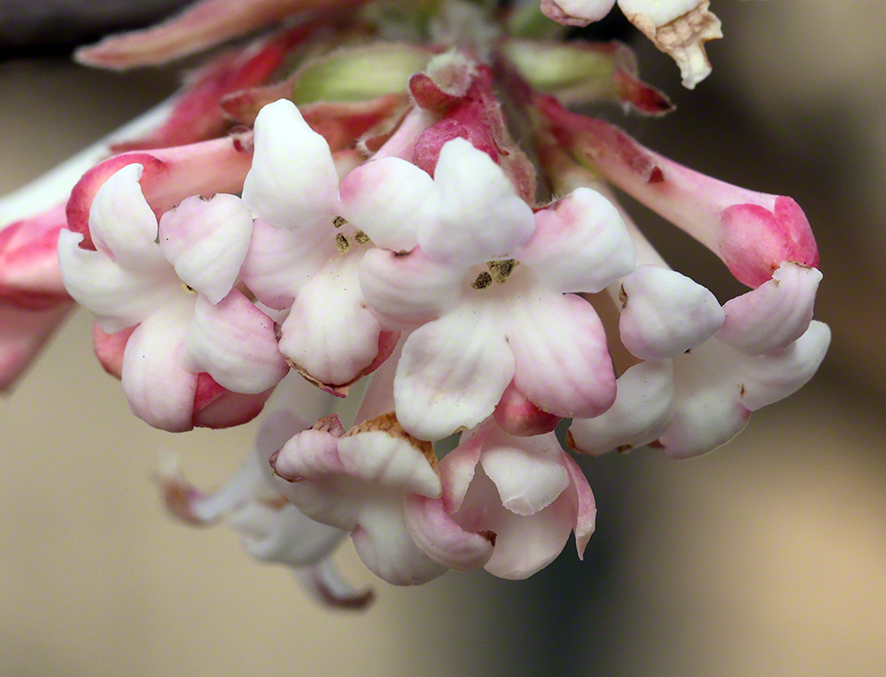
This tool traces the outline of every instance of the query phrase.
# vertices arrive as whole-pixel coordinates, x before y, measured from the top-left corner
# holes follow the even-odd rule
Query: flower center
[[[494,282],[500,284],[504,284],[508,279],[520,262],[515,259],[506,259],[508,260],[490,261],[486,263],[488,271],[484,271],[479,274],[471,287],[478,290],[486,289]]]

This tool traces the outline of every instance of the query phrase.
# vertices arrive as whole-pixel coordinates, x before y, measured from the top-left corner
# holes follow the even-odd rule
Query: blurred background
[[[505,582],[481,573],[451,573],[419,589],[397,589],[369,577],[347,546],[338,557],[349,576],[374,586],[378,601],[364,614],[335,613],[315,607],[284,568],[253,564],[226,527],[196,530],[172,522],[163,513],[150,477],[161,447],[181,454],[185,471],[204,487],[223,482],[251,446],[256,427],[174,436],[150,429],[131,415],[119,387],[91,356],[90,319],[80,312],[69,321],[12,396],[0,401],[3,460],[0,487],[0,676],[185,675],[514,675],[875,677],[886,673],[886,346],[886,190],[886,59],[881,36],[886,6],[872,0],[784,0],[756,3],[718,0],[713,8],[723,21],[726,39],[708,46],[715,73],[693,93],[681,89],[676,66],[642,39],[633,40],[645,78],[670,93],[680,109],[665,119],[623,121],[645,144],[697,169],[740,185],[797,198],[816,230],[825,276],[815,314],[834,329],[833,346],[818,376],[796,396],[755,414],[748,429],[728,447],[691,462],[673,462],[650,450],[581,461],[598,499],[598,528],[581,563],[569,545],[557,562],[527,582]],[[0,1],[0,131],[0,194],[12,191],[174,92],[178,82],[175,68],[116,74],[75,67],[65,55],[71,42],[96,36],[124,2],[94,2],[114,11],[79,24],[63,13],[70,3]],[[674,267],[713,288],[722,301],[741,291],[712,257],[634,204],[630,209]],[[138,23],[176,3],[140,3]]]

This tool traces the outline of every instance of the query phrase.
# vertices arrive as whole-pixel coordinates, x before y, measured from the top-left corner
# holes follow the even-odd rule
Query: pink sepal
[[[81,247],[94,249],[89,229],[89,210],[97,192],[111,176],[127,165],[140,164],[144,168],[139,182],[145,198],[158,219],[185,198],[194,195],[212,195],[216,193],[239,193],[252,161],[251,155],[238,151],[231,139],[219,139],[189,145],[146,152],[125,153],[106,160],[87,172],[74,187],[66,209],[68,229],[85,235]]]

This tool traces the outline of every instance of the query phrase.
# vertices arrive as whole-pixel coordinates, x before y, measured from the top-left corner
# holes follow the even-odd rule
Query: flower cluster
[[[120,380],[132,411],[150,425],[170,431],[237,425],[257,416],[277,386],[257,447],[228,486],[208,496],[189,486],[172,463],[159,475],[168,507],[183,520],[203,524],[225,517],[256,558],[292,565],[320,600],[357,607],[371,598],[339,579],[329,555],[347,533],[367,568],[389,583],[423,584],[449,570],[482,568],[502,578],[525,578],[552,562],[573,533],[580,557],[595,527],[594,495],[570,451],[593,455],[649,445],[676,459],[698,456],[730,440],[746,425],[751,412],[792,394],[814,375],[830,343],[828,327],[811,319],[820,275],[815,241],[803,212],[792,199],[748,191],[699,174],[647,149],[607,122],[569,111],[568,104],[614,101],[651,116],[670,110],[666,96],[638,80],[634,57],[624,45],[533,40],[523,10],[491,20],[478,5],[451,2],[430,20],[426,11],[396,13],[396,26],[410,41],[376,41],[395,21],[382,4],[345,17],[333,7],[248,47],[223,54],[196,75],[161,123],[82,175],[64,207],[18,223],[0,234],[0,312],[4,313],[0,377],[9,386],[74,300],[94,314],[96,356]],[[612,196],[610,185],[622,189],[709,248],[750,291],[721,304],[710,291],[667,265]],[[701,44],[719,31],[706,3],[656,3],[618,2],[636,24],[679,60],[688,87],[706,75]],[[143,63],[201,46],[181,41],[196,22],[221,40],[246,19],[193,10],[150,32],[112,39],[80,55],[111,66]],[[543,1],[544,13],[566,23],[595,21],[615,3]],[[253,2],[273,20],[320,3]],[[356,419],[343,421],[333,402],[360,401]]]

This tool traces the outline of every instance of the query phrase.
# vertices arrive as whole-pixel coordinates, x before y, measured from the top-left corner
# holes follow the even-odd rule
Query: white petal
[[[633,366],[618,378],[616,399],[612,407],[598,417],[574,420],[569,430],[574,444],[578,451],[597,456],[617,448],[623,450],[641,447],[656,440],[665,432],[673,414],[674,381],[671,361],[643,362]]]
[[[129,339],[125,348],[122,369],[122,385],[133,413],[154,427],[173,432],[185,431],[192,428],[193,407],[198,375],[186,370],[179,364],[178,356],[185,334],[188,316],[181,312],[163,312],[154,314],[138,326]]]
[[[425,583],[445,573],[447,569],[429,558],[414,542],[405,524],[401,500],[382,503],[376,503],[371,511],[365,511],[361,519],[361,524],[351,535],[357,553],[366,566],[375,574],[389,583],[396,585],[415,585]]]
[[[164,265],[164,259],[157,245],[158,222],[154,214],[144,197],[139,182],[143,169],[141,164],[129,164],[113,174],[98,190],[89,210],[89,224],[90,234],[97,249],[106,254],[126,269],[148,271]]]
[[[77,245],[84,239],[81,234],[62,229],[59,236],[59,263],[64,283],[71,296],[93,314],[105,332],[114,333],[142,322],[154,313],[166,307],[179,303],[187,296],[168,264],[150,273],[127,270],[102,252],[83,249]]]
[[[386,328],[396,329],[433,320],[456,305],[460,301],[464,271],[461,267],[438,263],[428,257],[417,247],[405,255],[382,249],[370,249],[363,258],[359,273],[360,284],[366,301]]]
[[[781,350],[804,334],[812,318],[815,297],[822,275],[819,270],[790,262],[784,262],[773,274],[772,279],[755,289],[729,301],[724,306],[726,320],[717,334],[717,338],[748,355],[760,355]]]
[[[257,215],[275,225],[286,228],[313,228],[335,214],[338,195],[338,176],[328,145],[323,137],[310,129],[293,103],[284,98],[264,107],[255,120],[255,151],[252,167],[246,178],[242,194],[244,201]]]
[[[295,567],[312,565],[327,557],[347,534],[343,531],[314,521],[302,514],[294,505],[288,504],[282,507],[270,506],[258,501],[252,501],[229,513],[227,522],[242,535],[242,546],[252,556],[262,561],[283,563]]]
[[[514,375],[514,356],[495,318],[476,312],[470,304],[464,304],[456,310],[433,322],[424,325],[407,338],[397,370],[394,388],[397,416],[403,427],[418,438],[433,440],[441,439],[461,428],[473,427],[492,414],[502,394]]]
[[[476,149],[466,140],[458,138],[446,143],[441,151],[435,171],[434,191],[425,203],[421,216],[422,224],[418,234],[418,242],[427,255],[442,262],[457,261],[467,266],[495,258],[506,257],[528,241],[534,230],[534,221],[531,209],[514,191],[513,187],[499,166],[485,153]]]
[[[364,304],[358,276],[360,257],[357,253],[334,257],[300,290],[288,318],[283,324],[279,347],[281,352],[303,371],[321,383],[333,385],[348,384],[373,362],[378,354],[380,327],[377,320]]]
[[[416,444],[401,433],[397,437],[382,430],[371,430],[352,434],[354,430],[339,441],[339,454],[343,465],[348,473],[369,483],[395,488],[401,491],[436,498],[442,496],[442,488],[439,477],[423,452],[417,448]]]
[[[553,433],[532,437],[514,437],[496,429],[485,439],[480,462],[485,473],[495,484],[505,508],[518,515],[528,516],[536,513],[550,505],[569,486],[569,476],[558,457],[563,453]]]
[[[181,356],[182,367],[193,372],[207,372],[220,385],[234,392],[252,394],[260,393],[276,385],[290,369],[278,349],[273,321],[252,304],[240,291],[233,290],[216,306],[198,294],[193,318],[189,325]]]
[[[249,248],[252,231],[252,217],[238,197],[220,193],[208,201],[196,196],[187,198],[176,208],[164,214],[160,221],[159,230],[160,247],[182,281],[208,298],[211,303],[217,304],[225,297],[234,285]]]
[[[514,254],[521,263],[532,267],[533,271],[546,286],[560,292],[599,292],[615,280],[629,274],[635,266],[634,249],[623,219],[614,205],[601,194],[588,188],[580,188],[535,215],[536,230],[529,242]]]
[[[243,281],[259,300],[272,308],[280,310],[289,308],[298,292],[322,267],[327,260],[338,253],[335,247],[333,234],[319,229],[296,228],[292,230],[276,227],[261,219],[254,221],[252,236],[248,252],[241,271]]]
[[[682,274],[655,265],[641,265],[621,282],[625,298],[619,324],[621,341],[633,355],[645,360],[661,360],[675,357],[701,344],[716,333],[723,323],[725,314],[714,296],[710,291]]]
[[[816,372],[825,356],[831,340],[831,331],[827,325],[818,321],[812,321],[804,334],[793,343],[777,353],[760,357],[748,362],[747,368],[742,373],[745,390],[743,401],[750,411],[755,411],[767,405],[788,397],[808,382]]]
[[[396,251],[404,250],[408,251],[417,245],[418,224],[416,220],[422,205],[433,188],[433,181],[428,174],[411,163],[394,157],[368,162],[350,173],[341,184],[341,215],[371,238],[376,246]]]

